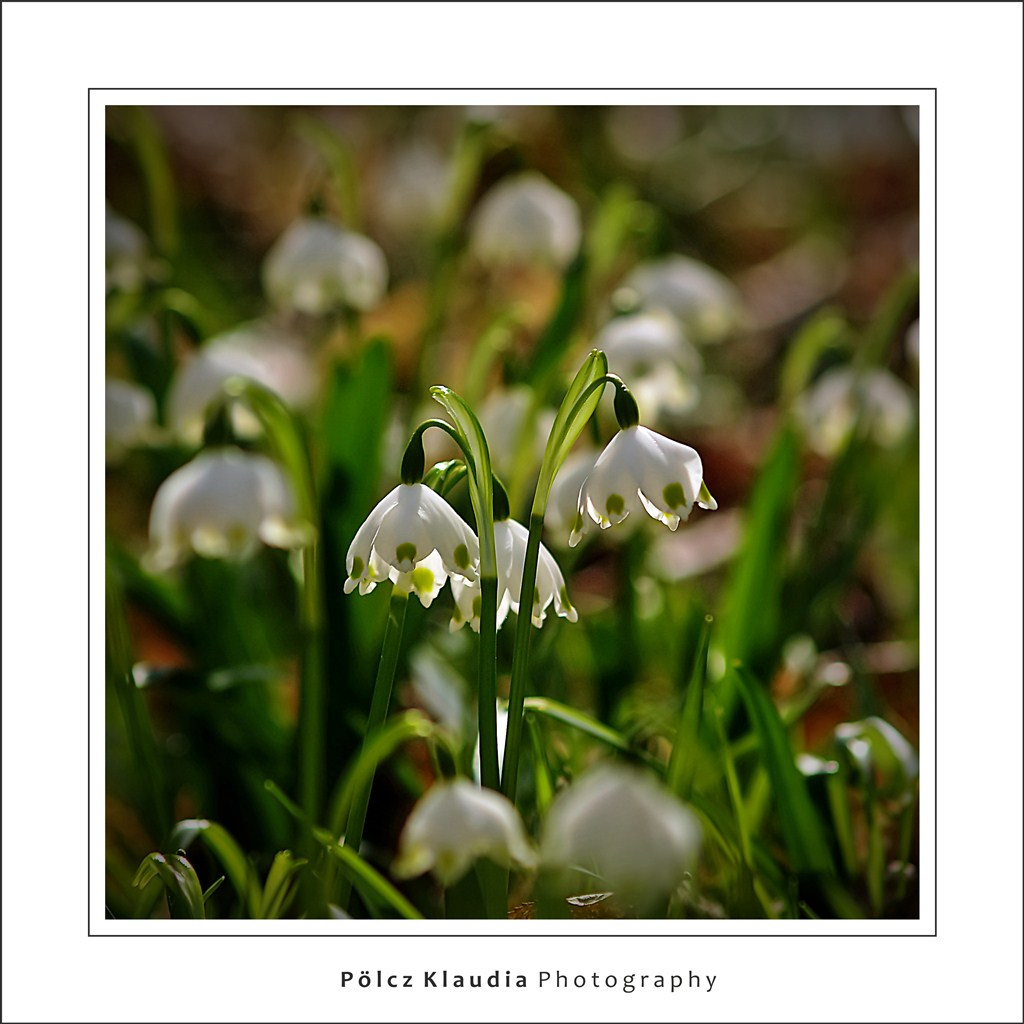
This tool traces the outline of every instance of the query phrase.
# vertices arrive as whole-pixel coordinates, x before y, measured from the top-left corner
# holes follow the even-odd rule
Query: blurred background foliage
[[[446,383],[483,408],[491,393],[528,383],[540,409],[559,400],[566,380],[623,300],[621,286],[636,265],[677,253],[711,266],[735,286],[740,314],[719,333],[690,325],[699,356],[695,400],[664,414],[658,428],[697,449],[719,507],[668,533],[649,524],[623,539],[604,536],[570,552],[563,537],[545,536],[563,569],[581,621],[549,621],[533,640],[534,689],[521,811],[532,828],[552,787],[576,776],[608,743],[550,712],[565,704],[610,729],[621,756],[666,765],[697,661],[705,615],[712,615],[706,708],[695,737],[694,803],[719,834],[681,912],[700,917],[791,914],[916,916],[916,758],[918,738],[917,110],[882,107],[108,107],[106,193],[110,211],[131,224],[108,232],[107,377],[139,383],[153,398],[152,436],[108,452],[107,912],[116,918],[169,911],[135,876],[148,854],[164,851],[145,871],[195,910],[186,867],[208,887],[225,872],[232,883],[207,894],[206,915],[299,913],[304,841],[280,794],[297,792],[300,621],[294,555],[266,547],[242,562],[195,558],[168,575],[145,566],[149,510],[158,486],[196,450],[170,427],[169,395],[175,373],[207,340],[270,314],[315,366],[315,393],[301,414],[319,499],[326,675],[320,797],[325,817],[337,785],[359,748],[383,634],[388,588],[360,597],[343,595],[345,551],[370,508],[397,481],[402,442],[429,410],[426,387]],[[313,211],[376,240],[388,260],[388,292],[374,309],[315,316],[271,310],[261,274],[267,252],[294,220]],[[486,268],[467,245],[474,212],[495,183],[526,169],[540,172],[578,203],[584,228],[583,256],[565,267]],[[474,648],[470,635],[434,628],[435,615],[411,601],[399,669],[398,705],[422,710],[472,747]],[[363,853],[383,874],[409,809],[436,771],[427,742],[412,738],[378,772]],[[523,455],[505,474],[516,515],[526,517],[536,465]],[[499,632],[499,687],[506,685],[513,630]],[[426,913],[434,906],[429,881],[401,886]],[[216,821],[229,839],[192,841],[202,830],[174,823]],[[825,872],[804,846],[820,826]],[[870,383],[878,370],[896,383],[894,400]],[[593,442],[606,440],[608,416],[594,420]],[[746,864],[729,858],[752,835]],[[464,494],[451,499],[472,523]]]

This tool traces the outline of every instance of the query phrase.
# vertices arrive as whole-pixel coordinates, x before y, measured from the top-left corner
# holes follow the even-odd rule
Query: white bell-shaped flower
[[[717,504],[703,485],[703,470],[700,456],[694,449],[637,424],[620,430],[601,453],[579,492],[576,518],[569,542],[571,547],[578,545],[591,521],[606,529],[621,522],[631,513],[642,508],[654,519],[675,530],[680,522],[687,519],[694,504],[711,509],[717,508]]]
[[[308,526],[298,520],[294,495],[281,469],[267,457],[232,447],[208,449],[167,478],[156,493],[150,515],[150,548],[145,561],[154,570],[168,569],[193,553],[212,558],[240,559],[252,553],[259,542],[282,548],[299,547],[308,537]]]
[[[421,483],[401,483],[379,502],[356,533],[347,553],[345,591],[350,594],[357,586],[361,595],[372,591],[377,584],[386,580],[409,592],[414,592],[428,608],[449,577],[467,580],[476,579],[479,551],[476,535],[448,503],[429,487]]]
[[[533,410],[534,396],[531,388],[525,385],[493,390],[483,399],[478,412],[479,421],[489,442],[492,466],[499,474],[512,478],[516,475],[520,458],[526,454],[530,470],[538,467],[542,461],[549,433],[554,423],[555,413],[549,408]]]
[[[147,442],[155,433],[156,408],[153,395],[149,390],[136,383],[112,378],[107,378],[105,386],[105,427],[106,457],[108,462],[117,460],[128,450]]]
[[[497,628],[502,625],[510,610],[518,614],[520,609],[521,589],[529,531],[521,524],[509,518],[494,522],[498,585]],[[553,605],[557,615],[575,622],[579,616],[570,601],[562,573],[550,552],[541,544],[539,553],[533,604],[531,613],[533,624],[539,628],[545,620],[548,607]],[[455,601],[450,627],[452,631],[459,629],[468,621],[475,632],[480,630],[481,593],[479,580],[468,581],[453,577],[452,588]]]
[[[399,855],[392,869],[397,877],[412,877],[430,870],[445,887],[452,885],[465,875],[477,858],[487,857],[505,868],[515,864],[525,868],[533,867],[537,857],[514,805],[504,796],[492,790],[481,788],[464,779],[434,784],[414,807],[399,838]]]
[[[723,274],[696,260],[678,254],[638,265],[624,281],[619,295],[638,310],[650,311],[661,309],[676,317],[688,331],[691,339],[699,343],[714,343],[722,340],[739,327],[745,320],[744,303],[738,290]]]
[[[594,770],[572,784],[555,799],[545,820],[541,846],[542,865],[554,871],[576,868],[596,874],[609,889],[638,907],[669,896],[694,866],[701,848],[702,830],[695,814],[646,772],[624,766],[606,765]]]
[[[107,205],[105,219],[105,251],[106,291],[134,291],[141,287],[146,278],[149,259],[149,247],[147,238],[140,228]]]
[[[630,388],[646,417],[657,419],[660,415],[678,416],[690,411],[699,399],[698,379],[702,370],[702,358],[686,338],[681,324],[664,310],[656,310],[617,317],[608,322],[598,333],[594,340],[594,347],[602,349],[606,354],[610,371],[630,382]]]
[[[370,239],[322,219],[307,217],[294,222],[275,243],[267,254],[263,267],[264,290],[272,302],[281,308],[315,316],[343,307],[366,311],[379,304],[387,288],[388,269],[385,256],[377,244]]]
[[[198,444],[201,439],[209,405],[222,391],[225,383],[233,377],[247,378],[271,390],[290,406],[300,409],[311,401],[316,389],[316,373],[309,357],[295,338],[270,323],[254,322],[210,339],[177,370],[168,390],[167,407],[169,424],[177,435],[191,444]],[[259,436],[261,429],[257,418],[240,404],[232,407],[232,424],[239,438],[253,438]]]
[[[796,406],[796,413],[811,447],[821,455],[831,457],[837,454],[857,428],[880,447],[891,447],[905,437],[914,420],[914,404],[908,387],[890,371],[880,368],[859,369],[846,366],[829,369],[802,395]]]
[[[599,453],[589,448],[583,448],[570,453],[559,468],[550,489],[545,516],[545,526],[555,538],[561,538],[559,542],[563,548],[566,544],[577,517],[578,501],[581,487],[592,471]]]
[[[580,246],[581,228],[579,211],[575,201],[537,172],[528,171],[506,178],[494,186],[481,201],[471,223],[471,248],[483,264],[494,266],[539,264],[562,268],[574,258]]]

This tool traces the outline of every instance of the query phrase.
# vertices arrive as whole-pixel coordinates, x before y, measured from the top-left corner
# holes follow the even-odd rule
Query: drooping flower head
[[[108,462],[116,461],[129,449],[144,443],[155,430],[156,406],[152,392],[133,382],[108,378],[105,385],[105,429],[106,457]]]
[[[529,531],[520,523],[507,518],[494,521],[494,528],[498,581],[497,628],[501,627],[510,610],[520,614],[521,589]],[[545,620],[548,608],[553,605],[556,614],[575,623],[579,615],[569,599],[564,579],[555,559],[542,543],[539,550],[536,580],[531,611],[533,625],[540,628]],[[468,622],[474,631],[480,631],[481,591],[479,581],[467,581],[452,577],[452,587],[455,603],[450,627],[454,632]]]
[[[596,874],[608,887],[627,900],[641,907],[669,895],[694,865],[699,854],[702,837],[700,823],[692,811],[646,773],[633,768],[612,765],[599,767],[568,787],[554,801],[545,820],[541,848],[543,865],[553,870],[580,869]]]
[[[490,266],[539,264],[562,268],[571,261],[579,249],[581,234],[579,210],[573,200],[540,174],[530,171],[506,178],[493,187],[481,201],[471,223],[471,247],[482,262]]]
[[[252,380],[274,392],[290,406],[300,408],[311,400],[315,391],[316,377],[312,362],[294,337],[269,323],[255,322],[232,330],[209,340],[177,370],[169,388],[167,406],[169,423],[179,437],[191,443],[200,442],[209,405],[221,393],[226,382],[234,376]],[[241,405],[232,409],[232,425],[238,437],[249,438],[260,435],[259,421]]]
[[[429,607],[447,579],[476,580],[479,550],[476,535],[448,503],[429,487],[421,483],[401,483],[379,502],[356,533],[347,554],[345,592],[350,593],[358,586],[361,595],[372,591],[377,584],[386,580],[409,591],[415,591],[424,605]]]
[[[415,806],[402,831],[399,842],[399,856],[392,869],[398,877],[412,877],[430,870],[445,887],[454,884],[467,872],[477,858],[486,857],[505,867],[515,864],[528,868],[535,864],[536,856],[517,811],[507,798],[493,790],[481,788],[464,779],[435,784]]]
[[[683,255],[672,255],[638,265],[626,279],[619,294],[636,309],[645,311],[664,310],[676,318],[688,332],[691,339],[698,343],[713,343],[721,341],[744,322],[745,316],[743,301],[737,288],[722,274],[703,263]]]
[[[703,466],[699,455],[694,449],[634,423],[618,431],[600,455],[579,491],[576,520],[569,541],[571,548],[579,543],[592,522],[605,529],[621,522],[633,512],[642,510],[674,531],[681,521],[687,520],[694,503],[709,509],[717,508],[717,503],[703,485]]]
[[[166,479],[155,495],[150,518],[150,549],[145,561],[156,570],[168,569],[193,553],[212,558],[242,559],[253,552],[259,542],[283,549],[300,546],[308,537],[308,527],[297,518],[294,495],[281,469],[269,458],[229,446],[205,450]]]
[[[271,301],[280,308],[316,316],[344,307],[365,311],[377,306],[386,291],[388,272],[385,257],[376,242],[322,219],[307,217],[294,222],[275,243],[267,255],[263,267],[264,288]]]
[[[664,310],[655,310],[616,317],[603,326],[593,343],[606,354],[610,371],[627,380],[646,416],[656,420],[660,415],[677,416],[692,410],[699,398],[698,380],[702,371],[702,357],[687,339],[680,323]]]

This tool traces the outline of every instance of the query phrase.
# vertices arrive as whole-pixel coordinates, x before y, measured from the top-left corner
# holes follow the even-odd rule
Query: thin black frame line
[[[275,935],[271,933],[171,933],[93,932],[90,902],[92,823],[91,777],[91,702],[92,684],[91,661],[91,560],[87,554],[87,936],[98,938],[148,937],[167,938],[467,938],[743,938],[764,939],[787,938],[935,938],[939,935],[938,862],[938,605],[938,370],[937,347],[938,319],[938,87],[926,87],[906,90],[932,93],[933,103],[934,240],[932,254],[933,285],[934,437],[935,528],[933,537],[935,574],[934,612],[935,630],[934,640],[933,801],[934,846],[933,875],[933,927],[930,933],[878,933],[851,935],[845,933],[761,935],[724,933],[631,933],[627,934],[605,933],[568,934],[500,933],[409,934],[405,933],[327,933],[312,935]],[[92,221],[88,213],[91,201],[91,94],[95,91],[213,91],[220,92],[261,91],[310,92],[312,87],[258,87],[254,89],[185,87],[166,89],[159,87],[88,87],[87,92],[87,270],[90,262]],[[837,87],[752,88],[732,87],[714,88],[721,92],[801,91],[883,91],[884,87],[860,87],[847,88]],[[91,540],[91,388],[87,388],[87,540]],[[415,92],[420,91],[530,91],[535,87],[514,89],[458,87],[380,87],[373,91]],[[705,91],[704,87],[682,87],[671,89],[579,87],[549,91],[611,91],[680,92]],[[91,289],[87,272],[87,382],[91,373]],[[334,87],[319,91],[367,91],[365,87]]]

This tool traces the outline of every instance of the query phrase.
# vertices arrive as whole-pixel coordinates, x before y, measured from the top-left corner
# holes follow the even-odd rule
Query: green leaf
[[[313,833],[315,838],[340,865],[342,871],[365,898],[369,900],[375,900],[394,910],[399,916],[409,920],[422,920],[422,914],[386,879],[352,850],[337,843],[329,832],[320,828],[314,828]]]
[[[832,873],[834,869],[824,830],[806,787],[805,781],[796,764],[793,751],[784,726],[774,705],[760,683],[741,667],[735,667],[731,675],[738,687],[760,744],[761,758],[770,778],[774,803],[781,831],[794,869],[800,873]]]
[[[205,919],[204,894],[195,871],[187,859],[180,854],[166,855],[159,853],[151,853],[141,863],[132,884],[140,889],[146,887],[154,878],[158,878],[166,890],[171,918]]]
[[[289,850],[277,852],[267,877],[260,902],[258,917],[262,919],[276,919],[281,917],[294,893],[294,875],[309,862],[302,858],[295,858]]]
[[[187,849],[197,837],[201,837],[204,843],[220,863],[243,905],[244,910],[249,917],[257,917],[261,893],[260,886],[252,866],[236,841],[224,827],[215,822],[204,819],[187,819],[178,822],[172,833],[171,844]]]
[[[546,507],[548,494],[556,474],[590,417],[597,408],[603,389],[595,387],[592,392],[584,401],[580,401],[585,392],[607,373],[607,358],[601,350],[593,350],[586,358],[569,386],[558,411],[548,439],[536,489],[531,515],[543,517]]]
[[[411,710],[392,718],[372,737],[367,737],[366,744],[338,781],[329,805],[328,825],[332,834],[338,836],[343,831],[353,797],[366,786],[373,777],[379,764],[388,758],[403,744],[413,739],[424,739],[433,734],[435,728],[432,722],[419,711]]]
[[[792,431],[787,427],[780,433],[757,479],[749,504],[740,554],[732,569],[725,600],[726,611],[721,617],[721,639],[728,658],[746,662],[756,667],[772,659],[782,639],[779,635],[780,605],[779,597],[784,579],[790,516],[797,488],[799,469],[796,440]],[[719,700],[728,718],[731,702],[724,694]]]
[[[712,620],[711,616],[705,616],[699,637],[690,680],[669,763],[667,778],[668,785],[681,799],[688,800],[691,792],[698,759],[699,741],[707,667],[707,658]]]

